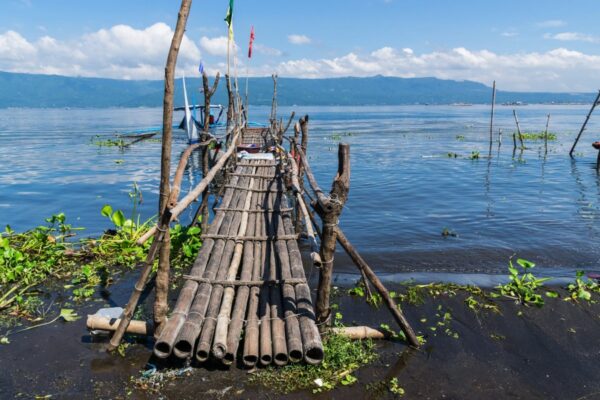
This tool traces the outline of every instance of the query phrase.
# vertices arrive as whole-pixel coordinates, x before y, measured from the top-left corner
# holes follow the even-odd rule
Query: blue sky
[[[402,0],[329,0],[313,1],[236,0],[234,17],[239,73],[264,76],[277,71],[281,76],[316,77],[387,75],[407,77],[432,76],[447,79],[468,79],[490,84],[495,78],[499,87],[508,90],[592,91],[600,87],[600,26],[595,19],[600,13],[600,2],[596,0],[562,1],[505,0],[501,2],[480,1]],[[0,6],[0,70],[133,79],[160,79],[179,4],[176,0],[149,1],[133,0],[76,1],[70,0],[3,0]],[[201,59],[210,73],[225,70],[226,25],[223,21],[228,0],[198,1],[193,3],[178,68],[179,72],[193,75]],[[255,25],[256,36],[254,57],[248,65],[246,55],[250,25]]]

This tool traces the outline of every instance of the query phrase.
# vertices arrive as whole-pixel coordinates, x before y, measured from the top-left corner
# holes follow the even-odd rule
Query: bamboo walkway
[[[293,216],[280,169],[274,160],[242,159],[228,176],[223,197],[211,224],[203,237],[203,246],[186,279],[172,314],[161,333],[154,348],[154,354],[161,358],[172,356],[184,359],[191,358],[203,362],[212,357],[227,365],[232,364],[239,354],[244,365],[249,366],[274,364],[279,365],[303,360],[313,365],[323,360],[323,348],[319,332],[316,325],[310,290],[305,276],[293,221]]]

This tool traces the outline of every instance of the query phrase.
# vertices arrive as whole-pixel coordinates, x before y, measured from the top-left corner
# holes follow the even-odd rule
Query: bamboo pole
[[[520,143],[520,148],[523,149],[525,148],[519,122],[516,111],[517,110],[513,109],[513,113],[517,129],[518,136]]]
[[[349,189],[350,175],[349,145],[340,143],[338,150],[338,171],[333,183],[329,198],[335,198],[336,202],[330,201],[331,209],[324,209],[320,207],[320,203],[316,203],[316,211],[320,215],[323,222],[321,248],[320,252],[322,263],[322,267],[320,271],[316,305],[317,322],[323,325],[329,321],[331,312],[329,302],[332,278],[333,264],[336,242],[336,232],[335,228],[338,223],[338,219],[347,198]],[[307,177],[312,174],[305,163]]]
[[[173,107],[174,85],[174,79],[177,57],[184,33],[191,6],[192,0],[182,0],[179,11],[175,31],[171,43],[166,63],[165,72],[163,106],[163,121],[161,155],[161,173],[159,195],[158,215],[165,214],[170,191],[170,176],[171,154]],[[167,299],[168,295],[170,264],[169,266],[170,243],[168,232],[165,241],[159,250],[159,265],[156,275],[156,289],[154,307],[154,320],[156,331],[160,333],[161,325],[165,322],[168,309]]]
[[[547,115],[547,120],[545,128],[544,138],[545,154],[547,154],[548,150],[548,130],[550,118],[550,114]]]
[[[189,311],[189,314],[173,346],[173,353],[180,358],[189,358],[193,353],[195,343],[209,316],[208,311],[213,294],[214,287],[209,283],[201,283],[198,288]],[[221,267],[228,261],[231,254],[231,250],[233,246],[227,244],[232,241],[220,239],[216,239],[210,255],[209,261],[202,277],[212,280],[216,278],[221,280],[225,277]],[[233,234],[237,231],[241,220],[240,213],[225,213],[224,220],[218,233]],[[245,200],[245,193],[237,189],[234,193],[236,200],[235,206],[241,206]],[[247,184],[248,178],[241,179],[243,185]],[[214,317],[216,317],[216,311]]]
[[[231,146],[224,154],[197,186],[178,202],[177,205],[170,210],[171,214],[171,221],[175,220],[192,202],[196,200],[212,181],[217,173],[221,170],[227,161],[235,152],[235,147]],[[156,225],[155,225],[139,238],[136,244],[140,245],[144,243],[156,232]],[[239,135],[239,130],[236,136],[236,139]]]
[[[247,284],[238,288],[227,335],[227,345],[225,354],[222,361],[226,365],[231,365],[235,359],[239,345],[246,310],[250,308],[250,288]],[[253,279],[254,266],[257,253],[255,253],[256,242],[252,241],[245,241],[244,245],[242,270],[240,276],[240,281],[249,280]],[[254,213],[250,217],[249,224],[252,228],[249,233],[260,234],[260,229],[261,215]],[[253,205],[257,208],[262,202],[265,194],[259,193],[256,203]],[[265,186],[265,182],[261,182],[261,186]],[[248,313],[250,320],[250,310]]]
[[[220,307],[224,292],[225,291],[222,285],[212,285],[212,289],[206,315],[201,331],[196,351],[196,358],[199,362],[203,362],[208,359],[213,341]],[[225,246],[216,278],[218,280],[224,280],[227,276],[229,272],[229,267],[239,263],[241,258],[240,243],[236,240],[227,240]],[[243,237],[247,227],[247,211],[235,213],[234,222],[234,228],[230,230],[230,234],[236,234]],[[246,211],[250,208],[250,203],[253,193],[249,189],[242,193],[243,201],[241,205]],[[248,189],[252,188],[254,184],[254,180],[250,178],[250,182]]]
[[[166,358],[171,354],[173,346],[185,322],[199,287],[199,283],[187,279],[180,292],[177,302],[173,311],[154,347],[154,354],[160,358]],[[203,275],[208,263],[211,252],[215,245],[216,241],[212,239],[205,239],[191,270],[189,275],[199,276]],[[228,226],[231,218],[230,214],[223,212],[217,212],[209,231],[218,233],[222,225]],[[232,202],[237,204],[237,198],[233,195],[239,193],[233,189],[227,189],[223,198],[222,203],[223,207],[228,207]],[[232,182],[240,180],[240,177],[233,177]]]
[[[88,330],[99,330],[113,332],[117,329],[121,321],[121,319],[110,318],[98,315],[87,315],[86,326]],[[143,335],[151,335],[153,332],[153,325],[145,321],[131,320],[125,332],[130,334]]]
[[[204,98],[204,123],[202,140],[205,141],[209,139],[210,135],[209,131],[210,127],[210,111],[211,99],[216,91],[219,82],[220,74],[221,73],[217,72],[212,88],[209,85],[208,77],[205,71],[202,74]],[[201,210],[203,210],[201,228],[204,233],[207,230],[209,212],[208,207],[208,198],[209,192],[207,187],[202,194]],[[210,149],[206,146],[202,148],[202,165],[203,177],[207,175],[209,171],[209,161]]]
[[[581,128],[569,153],[570,157],[573,158],[573,153],[578,142],[582,134],[585,129],[590,118],[595,108],[600,100],[600,89],[597,95],[591,108],[587,115],[585,120]]]
[[[270,316],[270,292],[268,287],[260,287],[259,298],[258,317],[260,321],[259,330],[259,351],[260,355],[259,360],[260,364],[264,366],[272,363],[272,346]],[[261,259],[262,267],[262,271],[261,275],[263,280],[268,279],[270,275],[270,264],[272,249],[270,241],[263,243],[263,250]],[[274,234],[272,225],[274,213],[269,216],[265,213],[265,222],[263,225],[263,234],[268,235]],[[269,204],[272,193],[267,193],[265,203]]]
[[[338,241],[350,256],[359,269],[365,272],[367,277],[384,300],[386,305],[405,334],[409,344],[415,347],[419,348],[419,342],[412,328],[395,302],[389,294],[389,293],[377,276],[348,240],[339,227],[336,227],[336,237]]]
[[[493,127],[494,111],[496,95],[496,82],[494,79],[493,84],[492,94],[491,115],[490,120],[489,141],[489,157],[491,158],[492,149],[493,137]]]
[[[168,202],[168,207],[173,208],[177,203],[181,188],[181,182],[183,178],[184,171],[188,161],[193,151],[200,147],[208,145],[215,140],[211,138],[209,140],[199,143],[192,144],[187,147],[181,155],[179,161],[174,177]]]
[[[224,290],[221,306],[217,319],[213,344],[212,349],[213,355],[220,360],[224,357],[227,351],[227,335],[230,318],[234,300],[235,290],[233,286],[227,286]],[[248,230],[254,230],[254,214],[250,215],[247,211],[256,203],[259,193],[248,191],[244,206],[245,210],[242,214],[242,221],[238,232],[238,236],[244,236]],[[235,246],[233,257],[226,276],[226,281],[233,281],[236,279],[241,261],[244,248],[244,241],[238,241]],[[253,177],[250,181],[249,187],[254,187],[258,182]]]
[[[389,337],[389,334],[380,330],[376,329],[366,326],[353,326],[349,327],[332,327],[329,331],[337,335],[343,336],[347,338],[352,340],[375,339],[385,339]]]
[[[318,364],[323,360],[324,352],[322,343],[318,328],[315,322],[316,318],[314,313],[312,300],[309,286],[307,283],[295,285],[296,304],[299,321],[302,340],[304,360],[311,365]],[[305,278],[300,251],[296,240],[287,240],[288,253],[290,261],[290,269],[292,278]],[[285,231],[289,234],[294,232],[293,222],[289,214],[282,215]]]

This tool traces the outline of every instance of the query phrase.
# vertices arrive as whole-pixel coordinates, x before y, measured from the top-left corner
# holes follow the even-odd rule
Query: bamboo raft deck
[[[324,353],[298,245],[293,216],[283,179],[284,175],[275,160],[242,159],[226,180],[224,196],[204,237],[203,245],[186,279],[171,316],[164,326],[154,348],[154,354],[162,359],[173,355],[181,359],[194,358],[202,363],[212,357],[227,365],[232,364],[240,352],[244,366],[276,364],[280,365],[303,360],[312,365],[322,361]]]

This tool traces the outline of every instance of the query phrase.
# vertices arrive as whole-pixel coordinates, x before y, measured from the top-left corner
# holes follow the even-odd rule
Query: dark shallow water
[[[472,151],[488,154],[489,106],[309,107],[294,107],[298,115],[309,113],[311,120],[309,155],[320,185],[327,189],[336,170],[337,143],[340,139],[351,144],[352,171],[350,197],[341,219],[341,225],[349,238],[377,270],[390,274],[408,272],[453,272],[504,273],[507,260],[514,253],[534,261],[549,275],[571,275],[574,269],[599,271],[599,207],[600,181],[595,169],[595,152],[590,146],[600,127],[593,117],[580,144],[575,162],[566,154],[588,110],[588,106],[549,106],[532,105],[517,108],[523,131],[540,131],[544,127],[546,115],[551,114],[550,131],[558,133],[558,141],[550,142],[548,155],[544,157],[543,142],[527,142],[529,149],[512,157],[513,108],[498,106],[495,127],[504,131],[501,149],[494,142],[493,159],[468,160]],[[161,109],[134,109],[82,110],[34,110],[16,109],[0,110],[0,224],[10,224],[15,230],[25,230],[43,222],[44,217],[64,210],[73,225],[86,227],[85,235],[97,235],[110,225],[99,213],[105,203],[129,212],[131,208],[128,192],[136,181],[143,193],[142,219],[152,216],[156,207],[159,174],[160,142],[142,142],[122,151],[113,147],[99,147],[90,143],[98,135],[109,138],[113,132],[160,125]],[[173,158],[175,163],[186,144],[182,131],[177,131]],[[253,121],[266,121],[269,108],[256,107],[250,109]],[[198,168],[191,167],[186,177],[186,186],[199,180]],[[341,272],[354,271],[349,262],[340,256],[336,267]],[[445,227],[459,236],[445,238],[440,234]],[[447,158],[448,151],[465,157]],[[279,108],[283,116],[292,108]]]

